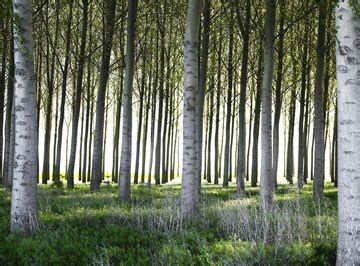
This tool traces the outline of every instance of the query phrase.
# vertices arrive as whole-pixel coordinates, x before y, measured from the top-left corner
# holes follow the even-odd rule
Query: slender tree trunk
[[[360,261],[360,254],[359,250],[360,244],[360,186],[359,169],[360,155],[359,151],[360,143],[359,135],[360,127],[360,103],[359,105],[360,94],[358,84],[360,80],[359,74],[360,72],[360,43],[358,38],[360,26],[360,21],[353,12],[348,0],[340,1],[336,9],[337,47],[336,55],[338,111],[338,162],[339,166],[338,179],[338,232],[337,255],[337,265],[357,265]]]
[[[197,115],[197,128],[198,148],[197,146],[199,158],[198,163],[198,178],[201,186],[202,167],[203,149],[202,147],[203,143],[203,122],[204,104],[206,88],[207,74],[208,65],[209,45],[210,30],[211,18],[211,0],[204,0],[203,19],[203,35],[202,42],[200,66],[199,83],[198,97],[197,111],[196,109]]]
[[[248,138],[247,150],[246,161],[246,181],[249,181],[249,176],[250,176],[249,172],[250,156],[250,152],[252,137],[252,133],[253,115],[252,117],[253,111],[253,97],[254,93],[252,93],[250,101],[250,117],[249,121]],[[254,85],[253,87],[255,87]]]
[[[310,133],[309,124],[308,119],[309,121],[309,105],[310,89],[310,85],[308,81],[307,83],[307,90],[305,102],[305,112],[304,131],[304,183],[307,183],[308,177],[308,155],[309,139],[310,139],[309,135]]]
[[[280,20],[279,25],[279,32],[278,55],[278,62],[276,78],[276,89],[275,96],[276,94],[275,103],[274,117],[273,140],[273,178],[273,189],[276,190],[277,186],[277,178],[279,155],[279,127],[281,114],[282,98],[283,67],[284,49],[285,30],[284,26],[285,22],[285,4],[286,6],[285,0],[279,0],[280,9],[279,20]]]
[[[149,123],[150,108],[151,104],[151,99],[152,93],[150,87],[151,89],[152,79],[152,69],[150,68],[148,79],[149,79],[148,88],[149,88],[148,93],[145,115],[144,134],[142,146],[142,165],[141,182],[142,184],[145,183],[146,167],[146,163],[147,139]]]
[[[152,103],[151,116],[151,120],[150,147],[150,158],[149,163],[148,178],[147,182],[150,187],[151,181],[152,169],[154,158],[155,135],[155,130],[156,110],[157,103],[156,99],[158,82],[158,70],[159,66],[158,61],[158,52],[157,54],[158,48],[158,38],[156,38],[156,49],[155,62],[155,66],[156,70],[153,87]],[[155,36],[158,36],[158,32],[157,35]]]
[[[303,58],[302,56],[301,71],[301,81],[300,104],[299,118],[298,131],[298,164],[297,162],[298,168],[298,187],[301,188],[304,183],[304,160],[306,149],[305,151],[306,143],[304,140],[306,138],[305,135],[304,115],[305,109],[305,102],[307,83],[307,78],[308,56],[308,44],[309,26],[305,24],[305,33],[304,42],[302,50]],[[306,8],[308,5],[308,1],[306,1]]]
[[[106,0],[106,8],[105,29],[103,43],[102,59],[101,64],[99,83],[99,87],[97,99],[96,104],[96,115],[95,128],[93,149],[92,170],[90,188],[91,191],[95,191],[99,189],[102,178],[103,147],[104,127],[104,113],[106,93],[107,80],[109,75],[110,59],[114,29],[115,20],[116,0]]]
[[[63,71],[61,91],[60,110],[59,122],[58,131],[58,140],[56,145],[55,162],[53,169],[53,182],[57,185],[60,181],[61,157],[63,134],[63,128],[65,116],[65,106],[66,96],[67,82],[68,72],[70,60],[70,55],[71,33],[71,29],[73,13],[73,2],[75,1],[70,1],[70,8],[69,15],[67,23],[66,37],[65,52],[65,58]]]
[[[272,120],[271,118],[272,114],[272,83],[274,67],[274,44],[275,22],[275,12],[276,14],[275,0],[267,0],[267,12],[265,26],[265,35],[264,58],[264,71],[262,93],[262,108],[261,113],[262,117],[261,122],[261,162],[262,160],[261,169],[261,188],[260,192],[261,200],[261,205],[264,211],[271,209],[273,202],[273,188],[272,165],[272,132],[271,128]]]
[[[15,119],[14,123],[15,127],[15,133],[16,145],[14,145],[14,171],[12,196],[11,205],[11,232],[27,234],[34,232],[38,229],[37,213],[37,166],[38,152],[37,147],[38,143],[37,138],[37,125],[36,94],[33,54],[32,23],[32,3],[28,0],[14,0],[14,13],[19,19],[19,23],[15,26],[20,30],[14,30],[14,46],[15,76],[16,81],[14,103]],[[21,51],[27,51],[25,54]]]
[[[233,7],[231,3],[230,10],[231,8],[230,14],[229,29],[230,33],[229,40],[229,47],[228,52],[229,50],[228,61],[228,81],[227,104],[226,122],[225,137],[224,158],[223,181],[223,186],[226,187],[229,185],[229,174],[230,148],[230,137],[232,110],[231,105],[232,107],[232,100],[233,78],[233,25],[232,27],[233,21]],[[242,176],[242,182],[244,177]]]
[[[83,76],[85,65],[85,52],[87,35],[88,5],[89,7],[88,0],[83,0],[83,10],[81,39],[79,59],[78,65],[76,85],[75,102],[73,112],[72,127],[72,131],[69,162],[66,175],[67,181],[67,187],[71,190],[74,186],[74,172],[76,156],[77,149],[78,133],[78,124],[80,115],[81,101],[83,87],[82,82],[83,84]]]
[[[1,40],[0,45],[2,45],[1,49],[0,58],[0,184],[3,184],[3,152],[4,134],[3,130],[4,122],[4,115],[3,117],[4,110],[4,106],[5,100],[4,102],[6,86],[5,80],[6,68],[7,48],[8,44],[7,40],[8,36],[7,31],[7,23],[5,23],[4,19],[1,15],[0,20],[0,31],[2,36]],[[0,3],[0,8],[5,8],[2,3],[1,5]]]
[[[258,177],[258,153],[259,147],[258,143],[259,139],[260,123],[261,103],[262,95],[262,88],[261,84],[263,68],[263,49],[264,48],[260,47],[259,52],[259,62],[257,72],[257,79],[255,105],[254,114],[255,112],[254,119],[253,141],[252,160],[251,185],[253,187],[257,187]]]
[[[289,110],[288,115],[289,113],[289,123],[287,152],[286,177],[290,184],[293,184],[293,179],[294,169],[293,171],[294,155],[293,143],[294,137],[295,118],[296,108],[296,82],[297,76],[296,70],[294,65],[293,72],[294,78],[293,87],[291,91]]]
[[[140,88],[139,97],[139,108],[138,129],[137,135],[136,152],[135,164],[134,183],[138,184],[139,171],[140,162],[140,151],[141,139],[143,123],[143,111],[145,94],[146,68],[146,57],[144,53],[144,56],[143,54],[142,71],[142,75]],[[144,51],[146,54],[146,41],[145,39],[145,44]],[[145,136],[142,138],[146,138],[146,134]],[[141,159],[144,160],[144,158]],[[145,123],[147,122],[146,120]]]
[[[221,104],[220,100],[221,94],[221,66],[222,44],[222,33],[220,30],[219,41],[218,57],[217,66],[217,81],[216,102],[216,107],[215,128],[215,140],[214,138],[215,146],[215,163],[214,161],[215,167],[214,184],[218,184],[219,182],[219,173],[220,175],[219,164],[220,159],[219,146],[220,116],[220,112]]]
[[[160,33],[160,58],[159,81],[159,98],[158,119],[155,150],[155,169],[154,174],[155,184],[160,184],[161,166],[161,150],[162,136],[163,110],[164,91],[165,75],[165,53],[166,49],[165,44],[165,28],[164,26],[165,18],[161,23],[158,18],[158,26]],[[158,13],[161,13],[161,10],[158,10]],[[165,4],[164,9],[165,11]]]
[[[249,51],[250,37],[250,30],[251,22],[250,24],[251,14],[251,0],[246,0],[246,12],[244,29],[242,34],[243,40],[242,60],[241,65],[240,88],[239,120],[239,130],[237,168],[237,195],[243,195],[245,191],[244,179],[246,174],[246,123],[246,96],[247,92],[248,72]],[[237,8],[237,18],[239,22],[241,19]],[[239,0],[236,1],[239,3]]]
[[[119,197],[121,201],[126,201],[130,200],[131,164],[132,130],[132,93],[134,69],[135,53],[135,38],[136,22],[137,4],[137,0],[128,0],[128,12],[127,29],[126,62],[125,81],[123,93],[123,129],[120,167],[119,190]]]
[[[91,97],[91,93],[92,95],[91,88],[91,68],[90,61],[88,61],[87,74],[87,82],[86,89],[87,87],[86,102],[86,108],[85,121],[84,150],[82,166],[81,173],[82,171],[81,177],[82,175],[82,183],[86,183],[87,181],[87,173],[88,153],[89,152],[88,143],[89,135],[91,134],[89,125],[90,123],[90,117]],[[90,35],[91,37],[91,32]]]
[[[83,151],[84,141],[83,143],[84,131],[84,113],[85,111],[84,104],[82,104],[83,108],[82,107],[81,122],[80,139],[79,151],[78,172],[78,181],[82,181],[82,165]]]
[[[319,14],[317,48],[317,59],[315,80],[314,97],[314,113],[315,151],[314,174],[313,197],[317,200],[322,200],[323,196],[324,174],[324,159],[325,155],[324,150],[324,104],[323,93],[324,71],[324,61],[326,29],[326,23],[327,1],[321,1],[319,8]]]
[[[55,87],[55,65],[56,55],[55,46],[52,47],[53,51],[50,53],[50,46],[52,42],[56,44],[58,42],[59,32],[59,20],[60,4],[58,0],[56,2],[56,8],[55,17],[56,15],[55,24],[55,36],[53,41],[51,38],[49,28],[49,13],[48,9],[50,4],[48,2],[46,8],[47,13],[46,17],[47,35],[47,44],[46,63],[47,69],[46,69],[48,97],[47,96],[46,112],[45,125],[44,148],[43,166],[42,175],[42,183],[46,184],[50,177],[50,148],[51,142],[52,120],[53,98],[53,94]]]
[[[198,170],[199,162],[198,145],[196,118],[196,98],[198,90],[199,81],[198,72],[198,48],[199,32],[201,8],[201,1],[193,0],[189,0],[188,3],[187,19],[186,24],[184,46],[184,54],[185,58],[184,63],[184,103],[183,126],[183,165],[181,191],[181,210],[183,215],[188,216],[196,214],[198,209],[199,195]]]
[[[210,93],[209,116],[209,124],[208,143],[208,153],[207,172],[206,176],[208,182],[211,183],[212,177],[211,179],[212,153],[212,136],[213,126],[214,106],[214,86],[212,86],[211,89]]]

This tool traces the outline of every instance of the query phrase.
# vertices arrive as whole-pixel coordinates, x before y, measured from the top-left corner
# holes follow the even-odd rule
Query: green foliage
[[[360,2],[357,0],[349,0],[349,3],[358,19],[360,18]]]
[[[234,212],[243,215],[248,211],[248,216],[255,227],[263,225],[259,220],[262,216],[258,207],[258,189],[247,188],[248,195],[244,200],[234,197],[235,187],[225,189],[215,186],[205,186],[201,192],[202,214],[198,219],[184,220],[178,215],[179,205],[178,197],[180,190],[179,186],[161,186],[149,188],[144,186],[133,186],[133,202],[129,204],[120,204],[117,199],[117,188],[113,186],[101,188],[99,193],[88,193],[88,186],[80,186],[70,191],[63,188],[56,188],[48,186],[39,186],[39,208],[40,230],[37,235],[30,237],[22,237],[9,234],[10,194],[0,187],[0,265],[149,265],[153,264],[174,265],[199,265],[226,264],[267,265],[330,265],[335,262],[336,246],[336,190],[329,183],[325,186],[325,202],[319,205],[312,202],[311,186],[307,184],[298,196],[295,187],[284,185],[280,186],[276,198],[278,212],[270,223],[275,234],[282,232],[290,235],[279,239],[272,244],[264,244],[261,239],[245,240],[238,231],[224,230],[221,215]],[[290,236],[296,229],[284,232],[275,228],[283,226],[286,222],[279,224],[279,220],[286,219],[296,227],[296,218],[303,217],[306,234]],[[237,221],[231,221],[227,226],[235,226]],[[297,206],[304,207],[301,211]]]

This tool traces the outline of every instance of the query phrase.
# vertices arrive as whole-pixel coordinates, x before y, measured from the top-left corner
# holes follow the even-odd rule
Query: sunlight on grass
[[[89,185],[79,185],[73,190],[39,185],[39,210],[40,232],[34,237],[20,238],[9,234],[10,194],[0,187],[0,237],[5,240],[0,242],[0,264],[5,261],[16,261],[21,264],[52,265],[69,264],[161,264],[260,264],[266,260],[270,264],[330,264],[334,262],[336,246],[336,226],[337,222],[336,189],[330,184],[325,185],[325,201],[319,205],[312,201],[312,189],[310,185],[305,185],[300,194],[295,186],[280,184],[275,197],[275,208],[270,217],[262,213],[259,207],[259,188],[246,187],[247,193],[245,197],[239,198],[235,195],[236,188],[233,184],[228,188],[212,185],[202,186],[200,215],[191,219],[183,219],[180,210],[180,185],[158,186],[133,185],[132,190],[132,202],[121,204],[118,200],[118,189],[116,185],[103,186],[98,193],[89,193]],[[270,244],[264,244],[264,232],[270,228],[270,236]]]

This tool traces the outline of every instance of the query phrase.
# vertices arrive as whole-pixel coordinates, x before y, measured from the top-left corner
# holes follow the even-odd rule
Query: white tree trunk
[[[339,217],[338,222],[338,238],[337,265],[358,265],[360,261],[360,156],[360,93],[359,89],[360,77],[360,26],[359,19],[356,18],[349,5],[349,0],[341,1],[336,10],[336,18],[337,38],[338,42],[336,54],[337,76],[338,110],[338,184],[339,191],[338,198]]]
[[[184,45],[184,101],[183,134],[183,170],[181,194],[182,212],[186,217],[196,213],[198,206],[199,191],[198,174],[198,153],[197,149],[198,145],[197,141],[196,112],[196,96],[198,88],[198,43],[201,7],[201,1],[197,0],[189,0],[188,5]]]
[[[267,15],[265,25],[265,34],[264,57],[264,69],[262,93],[261,128],[261,188],[260,192],[261,198],[261,205],[264,210],[269,210],[273,202],[273,191],[272,168],[272,114],[272,84],[274,68],[274,38],[275,26],[275,14],[276,10],[275,5],[275,0],[267,0]]]
[[[131,166],[132,132],[132,93],[134,69],[135,53],[135,42],[136,5],[137,0],[128,0],[128,15],[127,38],[126,67],[124,88],[123,91],[123,117],[122,144],[120,166],[119,191],[119,197],[121,201],[126,201],[130,199]]]
[[[13,182],[11,209],[11,232],[30,233],[38,229],[37,218],[37,160],[38,156],[37,125],[36,92],[33,57],[32,18],[32,0],[14,0],[14,12],[18,17],[18,24],[14,25],[14,48],[15,70],[15,98],[14,102],[15,110],[15,136],[14,159]]]

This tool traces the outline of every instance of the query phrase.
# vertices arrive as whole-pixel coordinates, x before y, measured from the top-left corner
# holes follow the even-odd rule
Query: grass
[[[90,193],[87,185],[79,185],[73,190],[43,186],[39,186],[39,215],[40,229],[37,235],[30,237],[22,237],[9,234],[10,194],[0,187],[0,265],[177,265],[181,264],[198,265],[334,265],[336,257],[337,193],[329,182],[325,187],[325,201],[316,205],[312,200],[312,187],[307,184],[299,194],[295,188],[288,185],[280,185],[275,197],[276,204],[273,213],[263,214],[258,208],[259,198],[259,189],[247,187],[247,196],[242,199],[235,197],[235,187],[224,188],[207,184],[202,190],[200,215],[192,219],[185,219],[181,216],[179,198],[180,186],[174,185],[148,187],[139,185],[132,186],[132,203],[120,204],[117,199],[117,186],[102,187],[98,193]]]

